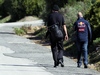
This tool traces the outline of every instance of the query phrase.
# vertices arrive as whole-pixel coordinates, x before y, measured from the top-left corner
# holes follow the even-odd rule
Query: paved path
[[[33,21],[29,21],[21,22],[17,22],[5,23],[0,23],[0,27],[7,26],[18,26],[29,25],[36,26],[34,25],[39,26],[40,26],[44,24],[43,20],[37,20]]]
[[[14,51],[10,50],[11,49],[3,46],[0,46],[0,75],[54,75],[48,72],[46,72],[44,67],[41,67],[33,66],[37,64],[36,62],[33,62],[29,60],[21,58],[16,58],[5,56],[4,53],[14,53]]]
[[[51,52],[51,50],[45,47],[39,45],[32,42],[28,39],[15,35],[13,31],[13,26],[4,26],[0,28],[0,75],[100,75],[100,72],[94,71],[96,70],[88,69],[84,69],[83,67],[79,68],[77,68],[77,63],[72,60],[66,57],[64,57],[64,61],[65,67],[63,68],[59,66],[60,67],[54,68],[53,66],[53,62]]]

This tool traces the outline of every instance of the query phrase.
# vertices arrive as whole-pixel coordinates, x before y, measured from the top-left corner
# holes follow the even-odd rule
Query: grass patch
[[[31,25],[29,26],[23,26],[20,28],[14,28],[14,32],[18,35],[21,36],[27,34],[30,29],[31,31]]]
[[[25,30],[21,28],[14,28],[15,33],[20,36],[21,36],[26,34]]]
[[[27,25],[23,26],[20,28],[14,28],[14,31],[16,34],[22,36],[20,35],[30,34],[35,35],[35,36],[40,38],[43,39],[45,38],[46,31],[46,27],[42,26],[38,27],[34,27],[30,25],[31,26],[25,26]]]
[[[10,20],[11,18],[11,16],[8,16],[0,20],[0,23],[4,23]]]

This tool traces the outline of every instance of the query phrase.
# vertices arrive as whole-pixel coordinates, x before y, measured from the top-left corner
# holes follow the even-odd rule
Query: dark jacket
[[[64,20],[63,15],[58,12],[53,12],[48,16],[48,20],[47,24],[48,28],[52,25],[54,24],[58,24],[60,29],[61,29],[64,34],[63,27],[61,26],[65,25],[65,24]],[[47,31],[46,36],[47,37],[50,33],[51,32]]]
[[[74,28],[76,32],[76,41],[90,41],[92,38],[92,34],[90,25],[88,21],[87,21],[83,18],[79,18],[74,24]]]
[[[50,26],[54,24],[59,23],[59,25],[62,25],[60,26],[65,25],[64,23],[64,19],[62,15],[58,12],[52,12],[48,17],[48,21],[47,26]]]

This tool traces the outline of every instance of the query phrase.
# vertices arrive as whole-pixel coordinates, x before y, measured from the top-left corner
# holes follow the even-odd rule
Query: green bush
[[[0,0],[0,5],[2,5],[4,1],[5,0]]]
[[[100,46],[100,38],[95,38],[97,39],[93,41],[95,45],[96,43],[98,45],[99,44]]]
[[[11,18],[11,16],[8,16],[0,20],[0,23],[4,23],[10,20]]]
[[[100,44],[100,38],[95,38],[97,39],[93,40],[93,45],[90,46],[89,51],[89,60],[90,58],[89,62],[92,63],[96,63],[100,61],[100,54],[99,56],[100,52],[100,48],[98,51],[97,48]]]
[[[91,8],[85,16],[86,16],[86,17],[89,21],[93,30],[93,39],[97,39],[95,38],[100,37],[100,32],[99,34],[100,30],[100,0],[96,0],[96,1],[92,6]]]
[[[10,16],[11,14],[11,21],[15,21],[19,19],[20,19],[25,16],[25,10],[23,5],[22,7],[23,0],[5,0],[4,2],[4,6],[6,9],[6,10],[9,14]]]
[[[25,9],[26,14],[31,15],[37,15],[37,17],[40,13],[40,12],[44,10],[45,5],[45,1],[43,0],[39,1],[41,0],[24,0],[23,3],[23,5]]]
[[[14,28],[15,33],[20,36],[23,35],[27,34],[26,33],[24,29],[22,28]]]
[[[8,15],[6,10],[5,9],[4,4],[4,0],[0,0],[0,17],[3,18],[7,16]]]
[[[36,16],[40,15],[40,13],[44,10],[45,6],[45,1],[43,0],[39,1],[41,0],[4,0],[4,7],[6,8],[6,12],[7,10],[8,12],[11,16],[12,17],[11,21],[15,21],[20,19],[23,18],[23,17],[29,15],[27,16],[32,15],[36,15]]]

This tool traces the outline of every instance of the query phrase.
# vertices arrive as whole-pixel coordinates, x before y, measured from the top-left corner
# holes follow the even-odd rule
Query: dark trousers
[[[55,63],[59,61],[57,60],[61,60],[63,63],[63,49],[64,51],[63,46],[63,39],[59,40],[56,40],[51,37],[50,40],[51,44],[51,48],[53,59]]]

